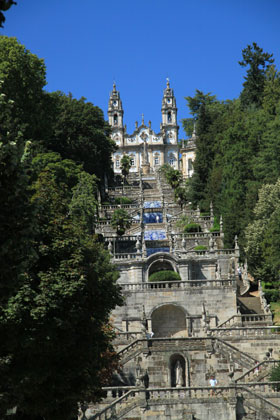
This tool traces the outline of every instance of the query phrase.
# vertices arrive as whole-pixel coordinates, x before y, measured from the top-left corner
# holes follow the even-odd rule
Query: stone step
[[[241,315],[242,314],[248,314],[252,313],[259,314],[265,313],[264,312],[261,306],[260,298],[251,296],[249,297],[245,297],[241,296],[243,297],[238,297],[238,301],[240,308]]]

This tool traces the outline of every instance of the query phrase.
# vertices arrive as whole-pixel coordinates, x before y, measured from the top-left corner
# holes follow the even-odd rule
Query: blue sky
[[[179,120],[189,116],[184,97],[195,95],[195,89],[215,93],[220,100],[236,98],[241,91],[245,69],[238,66],[238,61],[242,59],[241,50],[254,41],[267,52],[274,54],[276,66],[280,69],[280,0],[122,0],[25,0],[17,0],[18,4],[5,13],[6,21],[0,33],[9,36],[14,36],[33,53],[44,59],[47,67],[47,91],[61,90],[66,93],[71,92],[77,98],[83,96],[103,110],[107,120],[107,109],[109,93],[115,80],[123,102],[125,122],[129,133],[133,131],[134,123],[144,112],[145,122],[151,120],[153,129],[158,132],[161,119],[161,100],[168,76],[174,90],[177,102]],[[181,128],[180,137],[185,137]]]

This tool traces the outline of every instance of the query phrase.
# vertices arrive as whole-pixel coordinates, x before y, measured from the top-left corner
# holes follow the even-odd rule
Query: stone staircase
[[[238,305],[240,306],[240,310],[241,314],[263,314],[264,312],[262,308],[260,298],[251,296],[249,297],[239,296],[238,299]]]

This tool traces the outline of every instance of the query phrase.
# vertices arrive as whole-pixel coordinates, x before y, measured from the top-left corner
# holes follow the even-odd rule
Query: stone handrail
[[[245,388],[245,386],[240,387],[239,391],[242,391],[243,396],[244,392],[248,394],[252,397],[253,397],[253,404],[251,403],[250,405],[250,398],[245,398],[244,402],[246,406],[247,404],[255,410],[259,408],[259,412],[262,413],[264,412],[275,418],[275,416],[277,416],[276,418],[279,418],[280,412],[280,406],[273,403],[258,393],[256,393],[249,388],[247,383]],[[272,389],[270,386],[270,393]]]
[[[156,350],[158,346],[163,347],[166,342],[170,347],[170,343],[177,347],[181,344],[190,342],[205,343],[214,339],[211,338],[203,337],[162,337],[160,338],[154,338],[150,339],[144,338],[137,339],[130,343],[125,347],[118,352],[119,357],[122,359],[129,354],[129,358],[131,358],[131,354],[133,354],[136,352],[141,351],[148,348],[154,347]]]
[[[143,338],[143,332],[139,331],[117,331],[116,336],[115,342],[118,338],[123,338],[127,341],[135,340]]]
[[[249,323],[256,322],[271,322],[272,324],[272,319],[271,315],[261,314],[247,314],[243,315],[234,315],[232,316],[227,320],[217,326],[217,328],[228,327],[232,326],[237,323],[239,323],[243,325],[244,322],[251,322]]]
[[[137,339],[132,342],[118,352],[118,356],[121,358],[122,358],[128,354],[131,353],[135,354],[133,353],[136,351],[141,350],[143,349],[144,345],[147,341],[148,340],[143,338],[141,339]]]
[[[278,361],[274,360],[267,360],[256,364],[253,368],[250,369],[242,375],[235,379],[235,382],[246,382],[250,381],[260,375],[260,371],[266,370],[266,372],[268,368],[270,369],[276,367],[279,363]]]
[[[261,281],[259,281],[258,284],[259,293],[261,305],[264,312],[264,313],[268,314],[272,314],[270,309],[270,305],[268,304],[264,293],[262,288]]]
[[[139,208],[139,206],[140,205],[131,203],[132,204],[116,204],[102,205],[101,208],[103,210],[113,210],[121,208],[126,209],[132,209]]]
[[[136,259],[141,257],[141,253],[137,254],[139,253],[120,253],[118,254],[114,254],[113,257],[114,260],[122,260],[126,259],[124,260],[131,259]]]
[[[145,290],[166,289],[185,289],[207,287],[235,287],[235,279],[218,279],[210,280],[204,279],[202,280],[176,281],[151,282],[127,283],[120,283],[120,285],[124,291],[140,291]],[[136,255],[131,258],[137,258],[137,253],[132,255]],[[121,256],[125,254],[117,254]]]
[[[220,336],[247,336],[245,337],[252,336],[267,336],[267,335],[271,336],[273,333],[278,334],[280,333],[280,326],[275,326],[271,325],[273,326],[256,326],[248,327],[250,326],[240,327],[217,328],[211,328],[210,331],[211,335]]]
[[[215,352],[220,351],[224,354],[228,355],[230,360],[231,359],[237,361],[239,364],[249,369],[256,365],[259,361],[246,353],[238,349],[227,342],[224,341],[216,337],[215,338],[214,344],[213,342]]]
[[[276,383],[250,384],[245,386],[243,385],[216,386],[214,395],[213,393],[213,388],[209,386],[201,387],[190,387],[144,388],[132,388],[124,387],[124,394],[99,412],[90,417],[87,415],[88,420],[104,420],[116,416],[116,418],[120,418],[123,414],[128,412],[145,401],[148,401],[151,406],[154,402],[167,400],[172,401],[173,404],[185,402],[191,402],[192,399],[211,399],[212,403],[214,398],[224,398],[235,397],[237,393],[243,393],[245,392],[254,398],[254,402],[261,399],[262,405],[262,409],[267,408],[275,411],[280,412],[280,407],[270,401],[254,391],[259,389],[262,393],[266,392],[270,394],[272,390],[271,385],[275,384],[279,385],[280,381]],[[110,391],[110,388],[103,388],[106,392]]]

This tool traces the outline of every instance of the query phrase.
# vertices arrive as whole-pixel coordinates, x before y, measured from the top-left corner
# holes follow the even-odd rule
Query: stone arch
[[[162,337],[187,337],[186,319],[186,315],[184,309],[177,305],[173,304],[164,304],[154,309],[151,315],[152,329],[155,338]]]
[[[146,280],[148,281],[149,276],[154,273],[158,271],[167,270],[178,272],[175,260],[167,254],[154,254],[149,258],[148,263],[147,276]]]
[[[180,354],[179,353],[175,353],[170,356],[169,363],[169,382],[171,387],[178,387],[180,386],[185,387],[189,385],[187,367],[188,369],[188,364],[184,357]],[[181,367],[182,371],[181,372],[181,385],[180,383],[176,383],[176,369],[177,363],[179,363]]]

